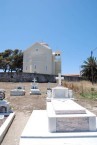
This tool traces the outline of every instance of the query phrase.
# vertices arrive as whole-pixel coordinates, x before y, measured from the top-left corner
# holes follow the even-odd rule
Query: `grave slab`
[[[25,95],[25,89],[23,87],[19,86],[17,88],[10,91],[10,95],[13,96],[21,96]]]
[[[20,142],[19,145],[50,145],[54,144],[57,145],[97,145],[97,130],[94,132],[73,132],[57,133],[52,133],[48,131],[48,122],[47,111],[45,110],[34,110],[29,119],[24,129],[20,138]]]
[[[58,100],[54,100],[51,102],[47,102],[48,121],[49,125],[49,131],[52,132],[73,132],[78,131],[76,132],[85,131],[95,131],[96,129],[96,115],[95,115],[86,109],[79,105],[73,101],[71,100],[67,100],[64,102],[62,102]],[[66,107],[65,105],[66,102]]]
[[[75,102],[71,100],[66,99],[62,100],[61,99],[55,100],[57,99],[52,99],[51,103],[52,103],[53,108],[56,114],[86,114],[86,109]]]

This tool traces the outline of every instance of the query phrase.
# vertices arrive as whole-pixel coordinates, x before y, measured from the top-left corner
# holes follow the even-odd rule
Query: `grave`
[[[26,92],[25,93],[25,88],[22,86],[20,85],[18,86],[14,89],[10,91],[10,95],[13,96],[24,96]]]
[[[41,95],[40,91],[38,87],[38,84],[36,84],[37,79],[36,81],[35,77],[32,84],[31,83],[30,95]]]
[[[47,100],[48,102],[52,100],[53,99],[59,99],[57,100],[62,99],[60,100],[65,99],[74,99],[73,92],[73,91],[65,87],[61,86],[61,81],[65,78],[61,77],[61,74],[59,74],[58,77],[55,78],[58,80],[58,86],[53,88],[52,89],[47,91]]]
[[[65,101],[59,100],[52,100],[52,101],[47,103],[48,120],[49,127],[49,131],[52,132],[77,132],[92,131],[96,131],[96,116],[92,113],[87,110],[83,107],[79,105],[75,102],[72,100],[63,100]]]
[[[6,92],[2,91],[0,93],[0,143],[1,143],[5,135],[8,130],[8,129],[10,126],[15,116],[15,113],[13,113],[12,108],[11,110],[10,103],[9,102],[5,100],[5,93]]]
[[[0,95],[0,113],[7,113],[11,112],[10,103],[8,101],[4,100],[5,98],[5,92],[2,92],[1,90]]]
[[[30,117],[26,126],[24,129],[20,138],[20,144],[18,145],[41,145],[39,144],[46,145],[72,145],[96,145],[97,143],[97,126],[96,115],[92,113],[85,108],[81,106],[75,102],[69,97],[68,88],[65,88],[61,86],[61,83],[59,83],[57,87],[53,88],[52,87],[51,100],[49,101],[47,101],[47,106],[46,110],[34,110]]]

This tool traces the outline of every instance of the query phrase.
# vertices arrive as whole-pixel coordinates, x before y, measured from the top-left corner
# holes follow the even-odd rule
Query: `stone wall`
[[[57,76],[55,75],[50,75],[44,74],[46,75],[42,74],[28,73],[18,73],[14,72],[12,73],[6,72],[8,73],[0,72],[0,82],[32,82],[33,79],[36,78],[37,82],[42,83],[48,82],[52,82],[55,83],[56,81],[55,77]],[[71,77],[65,76],[63,76],[66,81],[79,81],[80,79],[80,77],[75,77],[69,76]]]

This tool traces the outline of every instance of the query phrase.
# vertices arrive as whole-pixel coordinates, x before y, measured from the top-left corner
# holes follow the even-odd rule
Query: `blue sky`
[[[83,63],[83,61],[87,59],[90,55],[91,51],[97,47],[97,0],[0,0],[0,52],[2,52],[7,49],[12,49],[19,48],[20,50],[24,50],[30,46],[34,43],[38,41],[43,41],[49,44],[53,51],[59,50],[61,51],[62,67],[62,74],[78,74],[80,71],[80,67]],[[93,53],[94,56],[97,57],[97,51],[96,49]]]

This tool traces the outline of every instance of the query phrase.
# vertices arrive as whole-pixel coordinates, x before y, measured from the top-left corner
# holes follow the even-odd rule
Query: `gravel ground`
[[[46,107],[46,90],[48,86],[48,84],[46,83],[42,83],[38,84],[39,88],[40,89],[42,94],[40,95],[31,95],[29,94],[31,85],[31,83],[7,83],[4,82],[0,83],[0,89],[5,89],[6,93],[6,95],[5,99],[9,101],[13,109],[16,114],[15,119],[14,119],[12,124],[9,129],[1,145],[19,145],[19,142],[20,136],[31,114],[33,110],[43,109],[43,111]],[[93,112],[97,115],[97,102],[96,100],[92,100],[76,98],[76,102],[77,102],[88,109]],[[10,96],[10,90],[15,88],[20,85],[25,86],[26,93],[25,96]],[[56,86],[58,84],[54,83],[55,84],[51,83],[50,86],[51,88]]]

